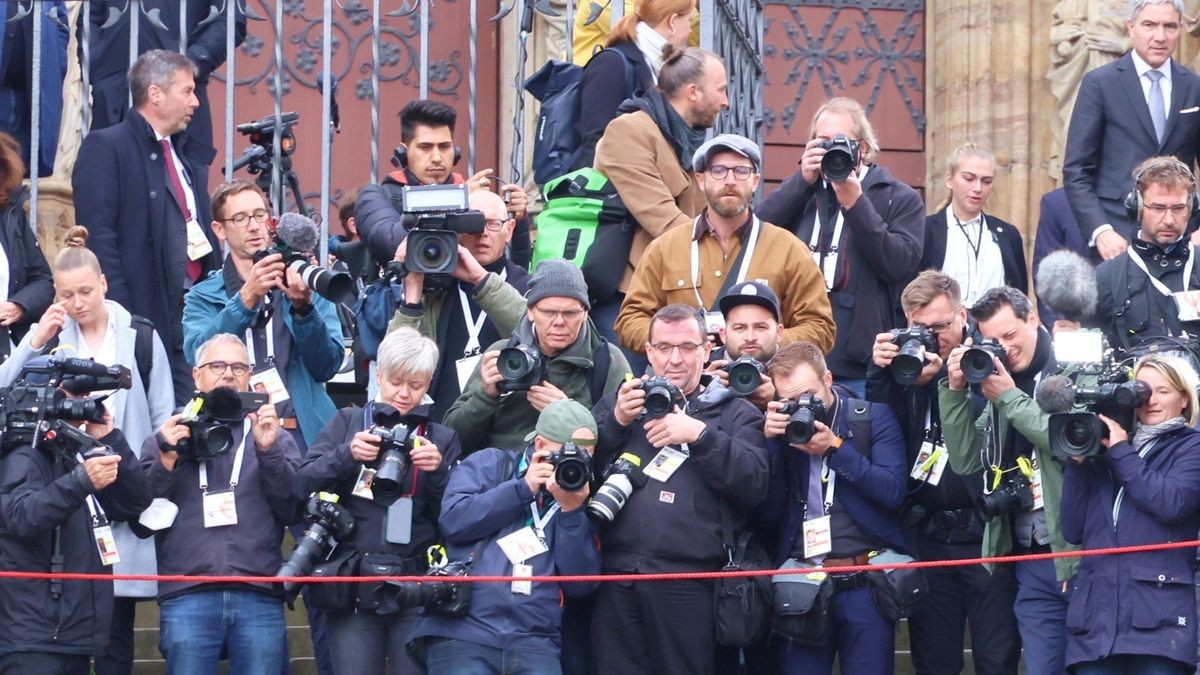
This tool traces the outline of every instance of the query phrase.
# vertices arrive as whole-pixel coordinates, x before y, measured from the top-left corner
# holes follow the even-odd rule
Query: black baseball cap
[[[736,284],[720,299],[718,305],[722,315],[726,316],[735,307],[747,304],[754,304],[769,310],[777,322],[780,320],[780,311],[777,295],[764,283],[757,281],[749,281]]]

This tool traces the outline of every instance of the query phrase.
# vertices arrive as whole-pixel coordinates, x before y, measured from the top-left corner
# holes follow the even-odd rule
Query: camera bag
[[[745,647],[755,642],[765,634],[768,628],[771,606],[771,582],[767,575],[748,577],[725,577],[716,579],[714,586],[714,621],[717,645],[730,647]],[[771,568],[769,557],[757,543],[749,530],[742,530],[735,543],[728,507],[724,505],[721,511],[723,545],[728,555],[728,563],[723,567],[722,572],[746,570],[765,570]]]
[[[423,575],[426,571],[417,569],[411,560],[398,555],[379,553],[368,553],[363,555],[359,575],[363,577],[390,577]],[[373,612],[379,614],[391,614],[404,609],[397,604],[393,593],[386,592],[387,583],[382,580],[378,583],[358,583],[358,607],[360,611]]]
[[[919,568],[892,569],[868,573],[872,598],[877,609],[885,619],[894,622],[911,615],[919,602],[925,598],[929,589],[924,569]],[[890,549],[885,549],[871,555],[868,562],[873,565],[915,562],[914,558]]]
[[[816,646],[824,644],[832,629],[832,607],[833,587],[826,573],[818,570],[807,574],[797,573],[771,576],[773,595],[772,631],[775,635],[801,645]],[[778,569],[783,570],[805,569],[813,567],[796,559],[789,559]]]
[[[307,585],[306,605],[320,611],[337,612],[347,612],[353,610],[360,584],[345,582],[339,583],[313,583]],[[356,550],[349,548],[344,549],[313,567],[310,577],[337,577],[358,576],[362,555]]]

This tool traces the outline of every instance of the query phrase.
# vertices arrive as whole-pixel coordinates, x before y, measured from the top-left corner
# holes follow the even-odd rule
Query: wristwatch
[[[825,458],[831,455],[842,446],[843,440],[840,436],[835,436],[829,447],[827,449],[824,454]]]

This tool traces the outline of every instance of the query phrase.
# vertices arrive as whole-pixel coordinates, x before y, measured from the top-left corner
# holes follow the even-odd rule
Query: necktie
[[[192,215],[188,206],[185,192],[174,159],[169,139],[162,139],[160,143],[165,163],[168,179],[186,223],[192,220]],[[187,263],[186,272],[189,279],[194,282],[198,280],[202,271],[199,261],[189,259]]]
[[[1159,70],[1151,70],[1146,73],[1151,82],[1148,99],[1148,106],[1158,142],[1162,142],[1164,134],[1166,121],[1166,113],[1160,81],[1165,75]]]

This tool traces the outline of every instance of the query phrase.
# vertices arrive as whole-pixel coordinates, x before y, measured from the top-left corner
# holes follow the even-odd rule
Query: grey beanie
[[[563,259],[548,259],[540,262],[529,280],[526,296],[528,307],[532,307],[541,300],[547,297],[569,297],[580,301],[586,309],[590,310],[587,285],[579,268]]]

